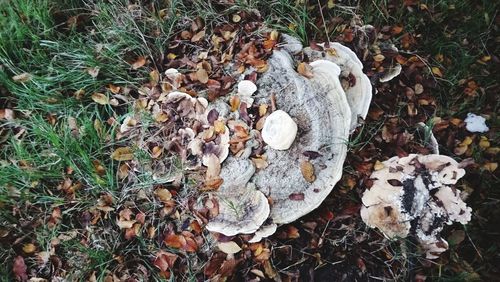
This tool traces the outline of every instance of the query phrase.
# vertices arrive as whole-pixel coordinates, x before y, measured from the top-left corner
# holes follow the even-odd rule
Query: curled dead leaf
[[[146,64],[146,58],[143,56],[139,56],[135,62],[131,64],[132,68],[132,69],[136,70],[142,67]]]
[[[302,174],[304,178],[307,182],[311,183],[315,181],[316,177],[314,173],[314,167],[310,161],[305,160],[300,163],[300,169]]]
[[[102,105],[106,105],[109,104],[109,98],[105,94],[99,93],[93,93],[91,97],[93,101],[97,103]]]
[[[114,160],[121,161],[125,161],[132,160],[134,156],[133,153],[132,149],[129,147],[120,147],[116,149],[115,150],[111,155],[111,156]]]
[[[300,62],[297,68],[297,72],[301,75],[308,78],[312,78],[313,76],[312,67],[308,64],[305,62]]]
[[[221,242],[217,244],[217,247],[223,252],[227,254],[234,254],[239,252],[242,250],[240,246],[236,243],[234,241],[231,241],[227,242]]]

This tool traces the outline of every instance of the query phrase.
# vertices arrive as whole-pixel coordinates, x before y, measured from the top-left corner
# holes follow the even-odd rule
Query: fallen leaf
[[[10,121],[14,119],[14,111],[10,109],[0,109],[0,120],[3,119]]]
[[[236,23],[240,22],[241,18],[242,17],[237,14],[233,14],[232,19],[233,22]]]
[[[483,165],[483,168],[490,172],[494,172],[498,167],[498,163],[496,162],[488,162]]]
[[[373,57],[374,61],[378,62],[382,62],[385,58],[385,56],[381,54],[378,54]]]
[[[169,190],[164,188],[159,188],[161,189],[156,189],[154,193],[158,198],[160,201],[165,203],[172,199],[172,195],[170,191]]]
[[[28,244],[24,244],[22,250],[23,248],[23,252],[27,253],[25,254],[30,254],[36,251],[36,249],[37,249],[35,245],[31,243],[26,243]]]
[[[157,253],[157,254],[153,264],[166,276],[165,273],[169,273],[167,274],[170,275],[169,269],[173,267],[178,257],[178,255],[168,252],[162,250]]]
[[[32,75],[28,73],[21,73],[23,74],[16,75],[11,78],[16,82],[25,82],[29,81],[32,77]]]
[[[305,160],[300,163],[300,169],[302,174],[304,178],[307,182],[311,183],[315,181],[316,177],[314,173],[314,167],[311,162]]]
[[[163,151],[163,148],[158,146],[154,146],[156,147],[153,147],[152,151],[152,155],[150,156],[155,159],[160,157]]]
[[[132,160],[134,156],[133,153],[132,149],[129,147],[120,147],[116,149],[115,150],[111,155],[111,156],[114,160],[121,161],[125,161]]]
[[[109,99],[105,94],[99,93],[93,93],[91,97],[94,102],[99,103],[97,104],[105,105],[109,104]]]
[[[16,280],[21,281],[27,281],[28,277],[26,271],[27,273],[27,267],[22,256],[18,256],[14,258],[13,267],[12,269],[15,276]]]
[[[240,246],[236,243],[232,241],[228,241],[230,242],[221,242],[217,244],[217,247],[223,252],[227,254],[234,254],[239,252],[242,250]]]
[[[143,56],[139,56],[135,62],[131,64],[132,68],[132,69],[136,70],[144,66],[146,62],[146,58]]]
[[[312,78],[313,76],[312,67],[308,64],[305,62],[300,62],[297,68],[297,72],[301,75],[307,78]]]
[[[96,66],[97,67],[89,68],[88,67],[87,72],[92,78],[96,78],[98,76],[100,69],[100,68]]]
[[[206,84],[207,83],[209,79],[207,71],[203,68],[199,68],[196,72],[196,74],[198,81],[204,84]]]
[[[443,75],[440,69],[441,68],[436,67],[432,67],[431,69],[433,74],[439,77],[443,77]]]
[[[197,33],[191,38],[191,42],[197,42],[201,40],[205,35],[205,30],[201,30],[201,31]]]

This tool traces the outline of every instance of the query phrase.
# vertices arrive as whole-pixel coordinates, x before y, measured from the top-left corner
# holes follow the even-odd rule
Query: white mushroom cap
[[[252,81],[248,80],[243,80],[238,83],[237,90],[238,94],[242,95],[243,96],[250,96],[255,92],[257,91],[257,87]]]
[[[293,142],[296,136],[298,130],[297,125],[293,119],[285,112],[281,110],[276,110],[266,118],[262,131],[262,137],[265,143],[266,143],[272,148],[278,150],[285,150],[289,149]]]

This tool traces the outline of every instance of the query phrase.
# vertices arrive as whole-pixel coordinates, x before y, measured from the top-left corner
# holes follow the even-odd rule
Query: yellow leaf
[[[105,105],[109,104],[109,99],[105,94],[99,93],[93,93],[91,97],[94,102],[99,103],[97,104]]]
[[[216,120],[215,122],[214,120],[214,128],[216,133],[221,134],[225,132],[225,126],[224,122],[220,120]]]
[[[36,247],[35,245],[31,243],[26,243],[28,244],[24,244],[22,249],[25,253],[30,254],[36,251]]]
[[[373,57],[374,61],[378,62],[382,62],[385,58],[385,56],[381,54],[377,54],[379,55],[376,55]]]
[[[155,146],[152,150],[152,158],[156,158],[155,159],[159,157],[162,153],[163,152],[163,148],[159,147],[160,146]]]
[[[173,60],[178,56],[176,54],[170,53],[167,55],[167,59],[169,60]]]
[[[483,166],[483,168],[491,172],[494,172],[498,167],[498,163],[494,162],[488,162],[490,163],[485,163]]]
[[[335,7],[335,3],[334,0],[328,0],[327,4],[327,8],[330,9],[334,8]]]
[[[237,15],[239,14],[235,14],[232,16],[232,20],[234,23],[238,23],[241,19],[241,16]]]
[[[479,147],[482,149],[486,149],[490,147],[490,143],[487,137],[483,136],[480,137]]]
[[[121,161],[125,161],[132,160],[134,156],[133,155],[132,149],[129,147],[118,147],[111,155],[111,156],[114,160]]]
[[[377,160],[375,163],[373,168],[375,171],[383,169],[386,166],[383,163]]]
[[[432,73],[437,76],[439,77],[443,77],[443,75],[440,69],[441,68],[436,67],[432,67]]]

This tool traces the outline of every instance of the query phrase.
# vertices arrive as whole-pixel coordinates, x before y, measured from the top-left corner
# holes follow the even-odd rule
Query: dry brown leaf
[[[230,101],[231,111],[233,112],[239,109],[239,108],[241,101],[238,95],[234,95],[236,96],[231,96]]]
[[[110,84],[109,83],[108,88],[113,94],[118,94],[120,92],[121,88],[120,86],[112,85],[114,84]]]
[[[93,93],[91,97],[94,102],[99,103],[97,104],[105,105],[109,104],[109,99],[105,94],[99,93]]]
[[[169,190],[164,188],[159,188],[161,189],[156,189],[154,193],[158,198],[160,201],[165,203],[172,199],[172,195],[170,191]]]
[[[11,78],[16,82],[25,82],[29,81],[32,77],[32,75],[28,73],[21,73],[23,74],[16,75]]]
[[[304,178],[307,182],[311,183],[315,181],[316,177],[314,173],[314,167],[312,163],[306,160],[305,160],[300,163],[300,169],[302,174]]]
[[[201,30],[201,31],[197,33],[191,38],[191,42],[197,42],[201,40],[203,37],[204,39],[205,34],[205,30]]]
[[[297,72],[301,75],[308,78],[312,78],[313,76],[312,67],[308,64],[305,62],[300,62],[297,68]]]
[[[146,58],[143,56],[139,56],[135,62],[131,64],[132,68],[132,69],[136,70],[142,67],[146,64]]]
[[[98,76],[100,69],[100,68],[96,66],[97,67],[89,68],[88,67],[87,72],[92,78],[96,78]]]
[[[154,146],[156,147],[153,147],[152,152],[152,158],[154,158],[155,159],[160,157],[163,151],[163,148],[158,146]]]
[[[198,71],[197,69],[196,74],[198,81],[204,84],[206,84],[207,83],[209,79],[207,71],[203,68],[198,68]]]
[[[227,242],[219,242],[217,245],[218,248],[223,252],[227,254],[234,254],[239,252],[242,250],[240,246],[236,243],[234,241],[231,241]]]
[[[0,120],[3,119],[8,120],[10,121],[14,119],[14,111],[10,109],[0,109]]]
[[[125,161],[132,160],[134,156],[133,153],[132,149],[129,147],[120,147],[116,149],[115,150],[111,155],[111,156],[114,160],[121,161]]]

